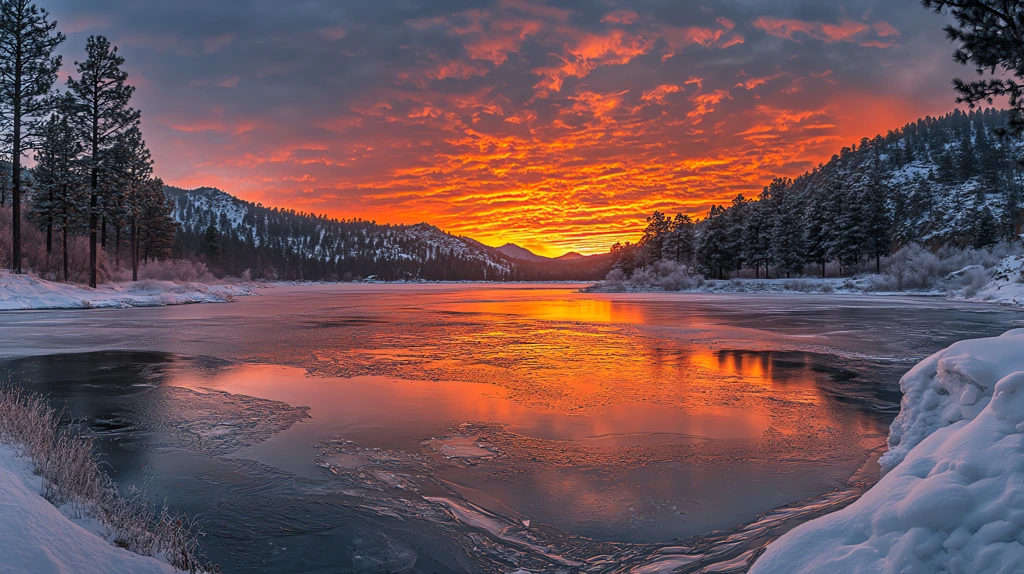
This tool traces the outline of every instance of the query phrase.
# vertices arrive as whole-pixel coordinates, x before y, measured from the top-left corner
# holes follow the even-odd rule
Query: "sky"
[[[218,188],[247,200],[345,219],[360,218],[385,223],[428,223],[496,246],[510,241],[545,255],[604,252],[616,241],[635,240],[653,210],[702,216],[712,204],[727,202],[740,193],[752,198],[776,176],[794,177],[829,159],[843,147],[925,116],[945,113],[956,107],[950,79],[969,72],[953,63],[942,29],[944,18],[922,8],[916,0],[634,0],[359,0],[345,1],[55,0],[42,3],[66,34],[64,75],[71,74],[90,34],[105,34],[124,56],[158,174],[171,186]]]

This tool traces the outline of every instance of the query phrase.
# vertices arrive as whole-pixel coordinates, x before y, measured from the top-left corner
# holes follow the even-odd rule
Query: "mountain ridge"
[[[180,224],[175,243],[175,254],[196,256],[208,259],[210,267],[230,275],[248,275],[258,279],[426,281],[491,281],[592,280],[603,278],[610,266],[611,255],[587,263],[554,259],[520,260],[471,238],[450,234],[427,222],[412,224],[385,224],[359,219],[340,220],[294,210],[270,207],[240,199],[216,188],[202,187],[189,190],[166,185],[174,219]]]

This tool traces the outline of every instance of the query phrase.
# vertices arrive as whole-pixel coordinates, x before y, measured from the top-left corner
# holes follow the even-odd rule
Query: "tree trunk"
[[[46,241],[46,248],[48,257],[52,252],[52,234],[54,218],[53,215],[53,210],[54,200],[52,189],[49,193],[49,205],[47,218]]]
[[[101,234],[100,243],[102,248],[106,249],[107,245],[107,224],[105,214],[101,219],[101,223],[100,227],[101,229]]]
[[[62,228],[63,256],[63,268],[64,280],[65,282],[69,281],[68,248],[68,232],[67,219],[66,216]]]
[[[824,259],[821,262],[821,267],[822,273],[821,277],[824,278],[826,277],[826,263]]]
[[[876,273],[880,274],[880,253],[876,252]]]
[[[98,169],[97,165],[99,148],[98,101],[92,101],[92,124],[91,153],[92,165],[90,166],[91,176],[90,215],[90,286],[94,288],[97,286],[97,275],[98,253],[97,236],[98,216],[97,212],[98,204]]]
[[[131,227],[131,237],[130,239],[131,243],[132,275],[132,281],[138,281],[138,241],[137,222],[133,219]]]
[[[120,268],[121,266],[120,250],[121,244],[121,226],[119,225],[115,227],[115,258],[117,267]]]
[[[13,239],[12,268],[15,273],[22,274],[21,231],[21,183],[20,179],[21,159],[21,103],[20,99],[21,83],[21,61],[18,57],[15,62],[14,81],[15,92],[13,97],[12,140],[12,225]]]

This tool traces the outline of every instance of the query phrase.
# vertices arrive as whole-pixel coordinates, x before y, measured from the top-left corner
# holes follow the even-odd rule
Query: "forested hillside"
[[[390,225],[356,219],[338,220],[318,215],[268,207],[244,201],[212,188],[189,190],[167,187],[166,191],[179,225],[174,250],[177,256],[203,258],[213,270],[233,276],[248,275],[255,279],[314,280],[359,280],[373,278],[387,281],[402,280],[484,280],[493,281],[575,279],[584,280],[601,278],[610,268],[611,260],[607,257],[589,262],[529,262],[517,260],[469,238],[453,236],[425,223],[413,225]]]
[[[709,277],[723,278],[748,269],[756,276],[835,272],[846,275],[864,265],[879,269],[883,258],[902,246],[916,242],[934,250],[944,246],[985,248],[1001,241],[1019,241],[1022,223],[1021,200],[1024,179],[1016,161],[1024,151],[1020,140],[999,136],[1008,119],[1006,112],[988,109],[965,113],[958,110],[939,118],[928,117],[844,149],[827,163],[793,180],[778,177],[755,198],[737,196],[729,205],[713,206],[705,219],[694,220],[682,215],[672,218],[657,212],[650,217],[642,239],[635,245],[616,245],[617,266],[626,273],[662,261],[673,261],[694,268]]]

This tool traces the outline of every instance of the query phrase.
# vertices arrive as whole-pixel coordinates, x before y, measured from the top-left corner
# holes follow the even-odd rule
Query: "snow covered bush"
[[[883,281],[876,284],[876,290],[888,290],[903,291],[909,289],[928,289],[934,287],[942,277],[941,268],[938,257],[918,244],[909,244],[896,251],[887,261],[883,276]]]
[[[687,267],[673,261],[663,260],[657,263],[654,267],[654,274],[657,278],[655,282],[657,286],[666,291],[680,291],[697,288],[704,283],[703,277],[692,275]]]
[[[845,509],[800,525],[771,544],[750,570],[751,574],[839,572],[973,573],[978,572],[1019,572],[1024,560],[1024,372],[1024,329],[1016,329],[999,337],[959,342],[919,363],[900,380],[904,395],[900,414],[891,427],[889,450],[879,461],[888,472],[865,495]]]
[[[590,287],[587,291],[604,292],[651,291],[680,291],[698,288],[705,283],[702,277],[691,274],[690,269],[686,266],[670,260],[661,260],[652,265],[637,269],[629,276],[621,269],[616,268],[609,272],[605,280]]]
[[[0,387],[0,443],[13,447],[32,463],[34,472],[42,478],[42,495],[54,505],[65,509],[77,517],[89,516],[98,520],[110,531],[111,540],[115,545],[140,555],[164,557],[174,567],[191,573],[212,572],[213,568],[204,564],[198,549],[198,538],[202,535],[188,518],[171,514],[166,507],[155,509],[142,495],[124,498],[103,471],[95,453],[93,439],[78,426],[61,425],[62,414],[55,410],[40,396],[25,392],[15,387]]]

